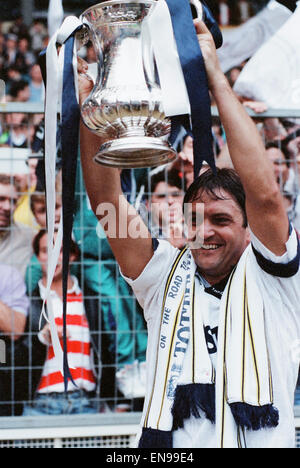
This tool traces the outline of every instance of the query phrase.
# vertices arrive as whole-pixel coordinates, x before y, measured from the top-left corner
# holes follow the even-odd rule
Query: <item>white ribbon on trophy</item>
[[[300,18],[300,4],[291,17],[269,41],[262,47],[259,50],[245,66],[236,83],[234,89],[238,94],[250,99],[262,101],[266,103],[268,107],[272,108],[299,109],[300,103],[300,36],[299,32]]]
[[[50,326],[50,330],[55,357],[62,374],[63,374],[63,353],[57,331],[51,297],[51,287],[55,271],[58,261],[62,244],[62,215],[61,217],[58,231],[56,239],[54,244],[56,191],[55,187],[56,165],[56,152],[57,144],[56,140],[57,130],[57,110],[61,115],[61,104],[64,52],[64,48],[63,43],[76,28],[82,24],[76,17],[67,17],[60,29],[51,37],[46,54],[47,83],[46,90],[45,113],[45,170],[48,232],[48,261],[46,293],[43,305],[42,314]],[[74,72],[77,73],[76,50],[74,50]],[[57,53],[56,43],[62,44],[59,56]],[[47,303],[47,314],[45,309]]]
[[[225,31],[223,35],[224,39],[223,45],[218,51],[218,55],[223,72],[225,73],[234,67],[239,65],[245,60],[253,56],[262,45],[291,17],[292,13],[289,9],[274,0],[271,0],[265,8],[259,13],[241,26],[229,32]]]
[[[48,14],[47,18],[48,28],[48,32],[50,39],[60,27],[63,21],[64,17],[64,12],[62,2],[62,0],[50,0],[49,3]]]
[[[142,35],[144,40],[152,45],[158,72],[160,82],[164,112],[167,117],[179,115],[191,114],[191,109],[188,94],[173,32],[172,21],[167,4],[164,0],[159,0],[156,6],[144,22],[142,28]]]

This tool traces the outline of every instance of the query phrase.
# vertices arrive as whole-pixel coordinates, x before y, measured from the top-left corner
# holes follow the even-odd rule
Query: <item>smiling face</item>
[[[192,255],[204,278],[211,284],[216,284],[228,275],[239,260],[250,241],[249,231],[244,224],[245,222],[243,213],[240,207],[233,197],[227,192],[221,189],[215,191],[216,197],[203,191],[190,206],[191,214],[188,218],[188,232],[189,242],[193,241],[195,249],[191,246]],[[199,215],[197,221],[197,213],[203,210],[204,203],[204,212],[199,224]],[[195,246],[195,241],[198,236],[197,242]]]
[[[0,229],[3,228],[3,229],[8,228],[11,224],[13,216],[16,206],[18,198],[16,189],[14,185],[8,185],[0,183]]]

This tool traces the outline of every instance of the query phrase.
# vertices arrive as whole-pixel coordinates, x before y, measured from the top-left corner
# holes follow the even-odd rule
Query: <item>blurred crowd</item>
[[[69,384],[67,401],[65,397],[63,380],[54,355],[49,324],[44,318],[40,324],[40,314],[47,287],[48,239],[46,229],[46,197],[43,176],[43,140],[44,128],[43,115],[13,114],[0,114],[0,156],[7,157],[6,149],[28,150],[22,164],[13,169],[1,162],[0,173],[0,341],[5,344],[5,356],[0,356],[0,416],[23,415],[66,414],[137,411],[141,409],[145,390],[145,369],[147,333],[142,311],[129,288],[121,276],[104,233],[91,209],[80,170],[76,182],[76,206],[68,276],[67,311],[67,349],[73,382]],[[169,165],[155,169],[123,170],[120,175],[124,192],[130,201],[140,212],[154,237],[166,239],[180,249],[185,245],[182,205],[184,193],[194,178],[192,134],[184,134],[177,142],[178,160]],[[47,44],[48,39],[46,26],[37,20],[28,28],[20,16],[4,35],[0,30],[0,78],[6,82],[6,97],[7,101],[38,102],[44,101],[44,88],[37,60],[38,54]],[[266,155],[274,169],[274,174],[284,196],[289,219],[300,233],[300,201],[299,188],[300,166],[300,119],[263,118],[258,115],[265,110],[264,103],[250,102],[240,98],[244,105],[257,112],[255,119],[265,143]],[[247,20],[254,12],[252,2],[222,0],[213,4],[220,24],[236,24]],[[214,149],[218,167],[232,167],[223,129],[218,117],[213,117]],[[51,292],[58,335],[62,340],[62,269],[60,263],[55,271]],[[58,163],[56,178],[56,230],[59,223],[62,207],[61,171]],[[89,44],[80,54],[90,63],[96,61],[93,47]],[[229,83],[233,86],[244,65],[243,63],[228,72]]]
[[[214,16],[218,21],[219,25],[224,26],[234,26],[239,25],[245,22],[250,18],[256,14],[267,2],[261,1],[237,0],[210,0],[206,3],[208,3],[211,9]]]
[[[6,85],[6,97],[7,101],[27,102],[41,102],[44,98],[44,88],[41,74],[38,64],[37,66],[38,54],[47,46],[48,36],[47,29],[41,21],[35,21],[29,28],[25,24],[22,17],[20,15],[4,34],[3,30],[3,26],[0,30],[0,79],[4,80]]]

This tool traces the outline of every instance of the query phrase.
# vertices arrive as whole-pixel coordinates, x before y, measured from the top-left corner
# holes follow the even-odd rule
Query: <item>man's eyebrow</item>
[[[215,217],[221,217],[231,219],[233,219],[233,216],[231,214],[222,212],[218,212],[220,213],[214,213],[210,216]]]

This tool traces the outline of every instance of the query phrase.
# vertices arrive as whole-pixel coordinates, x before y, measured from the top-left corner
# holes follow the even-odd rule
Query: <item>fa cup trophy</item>
[[[107,166],[122,168],[152,167],[171,162],[176,158],[176,151],[169,145],[168,138],[171,128],[171,121],[165,115],[162,100],[162,94],[153,52],[150,41],[146,41],[143,35],[143,24],[156,6],[158,2],[154,0],[111,0],[91,7],[82,14],[80,19],[86,25],[97,56],[98,75],[93,90],[82,106],[81,112],[84,123],[89,129],[103,138],[105,142],[100,148],[95,157],[95,161]],[[202,18],[202,4],[197,0],[192,0],[198,17]]]

